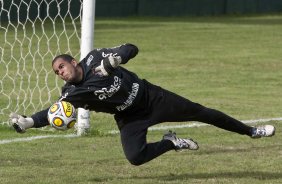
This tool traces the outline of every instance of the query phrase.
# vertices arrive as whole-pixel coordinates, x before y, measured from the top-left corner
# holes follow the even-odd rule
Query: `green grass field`
[[[137,73],[141,77],[203,105],[220,110],[240,120],[252,120],[281,117],[282,101],[281,93],[282,63],[282,15],[257,16],[166,18],[142,18],[96,19],[95,30],[95,47],[111,47],[127,42],[136,44],[140,50],[138,56],[129,62],[125,67]],[[165,183],[223,183],[245,184],[253,183],[260,184],[281,183],[282,178],[281,121],[263,122],[259,124],[271,123],[276,126],[277,132],[274,137],[262,139],[252,139],[209,126],[190,128],[174,129],[180,137],[191,137],[199,142],[200,147],[198,151],[177,152],[171,151],[144,165],[136,167],[129,164],[123,153],[118,134],[108,134],[112,130],[117,130],[113,117],[102,113],[91,113],[91,131],[89,135],[83,137],[65,138],[50,138],[21,142],[3,143],[6,141],[35,136],[64,135],[71,134],[72,130],[65,132],[46,130],[30,130],[24,134],[17,134],[5,124],[0,124],[0,183],[6,184],[23,183],[35,184],[52,183],[114,183],[118,184]],[[161,140],[165,130],[148,132],[148,142]],[[0,119],[7,122],[7,115],[2,115]],[[73,46],[75,54],[79,48],[78,44]],[[5,107],[4,100],[0,107]],[[169,123],[169,125],[175,125],[180,123]],[[54,81],[49,80],[52,87]],[[9,83],[5,90],[9,91]],[[54,94],[54,101],[58,97]],[[10,66],[11,70],[16,67]]]

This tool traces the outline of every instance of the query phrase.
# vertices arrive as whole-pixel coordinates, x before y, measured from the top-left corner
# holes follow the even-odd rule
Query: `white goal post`
[[[17,112],[21,114],[29,115],[40,110],[48,107],[57,100],[60,95],[61,89],[64,83],[54,75],[51,66],[51,62],[54,57],[59,54],[66,53],[70,54],[78,60],[82,58],[93,48],[94,32],[95,0],[20,0],[0,0],[0,72],[0,120],[7,123],[10,112]]]
[[[82,23],[81,30],[81,54],[80,56],[82,60],[93,48],[94,34],[94,30],[95,10],[95,0],[84,0],[83,3]],[[76,126],[77,134],[80,135],[87,134],[87,133],[90,128],[90,117],[89,110],[87,110],[82,108],[78,108],[77,111],[77,122]]]

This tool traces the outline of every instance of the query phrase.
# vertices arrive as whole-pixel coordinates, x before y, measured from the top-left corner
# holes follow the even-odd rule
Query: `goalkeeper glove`
[[[95,68],[95,72],[96,72],[102,75],[103,76],[107,76],[113,73],[115,69],[119,66],[122,60],[120,56],[114,56],[116,57],[110,56],[107,58],[106,58],[101,61],[101,65]]]
[[[34,124],[34,122],[32,118],[31,117],[27,117],[20,115],[17,114],[12,112],[9,117],[10,119],[10,121],[14,129],[19,133],[25,133],[26,129],[32,128]]]

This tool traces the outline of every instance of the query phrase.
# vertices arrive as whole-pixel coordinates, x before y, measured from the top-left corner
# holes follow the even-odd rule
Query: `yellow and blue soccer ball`
[[[48,115],[48,120],[51,126],[59,130],[67,130],[71,128],[75,125],[76,121],[76,112],[75,108],[71,103],[64,101],[60,101],[55,103],[49,108]]]

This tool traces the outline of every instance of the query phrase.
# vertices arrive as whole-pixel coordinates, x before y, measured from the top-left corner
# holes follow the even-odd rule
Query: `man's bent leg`
[[[142,121],[137,121],[125,125],[120,131],[122,144],[125,155],[129,162],[134,165],[141,165],[157,157],[170,150],[174,150],[174,146],[172,142],[168,140],[162,140],[158,142],[152,143],[147,143],[146,134],[147,136],[147,131],[146,122]]]

